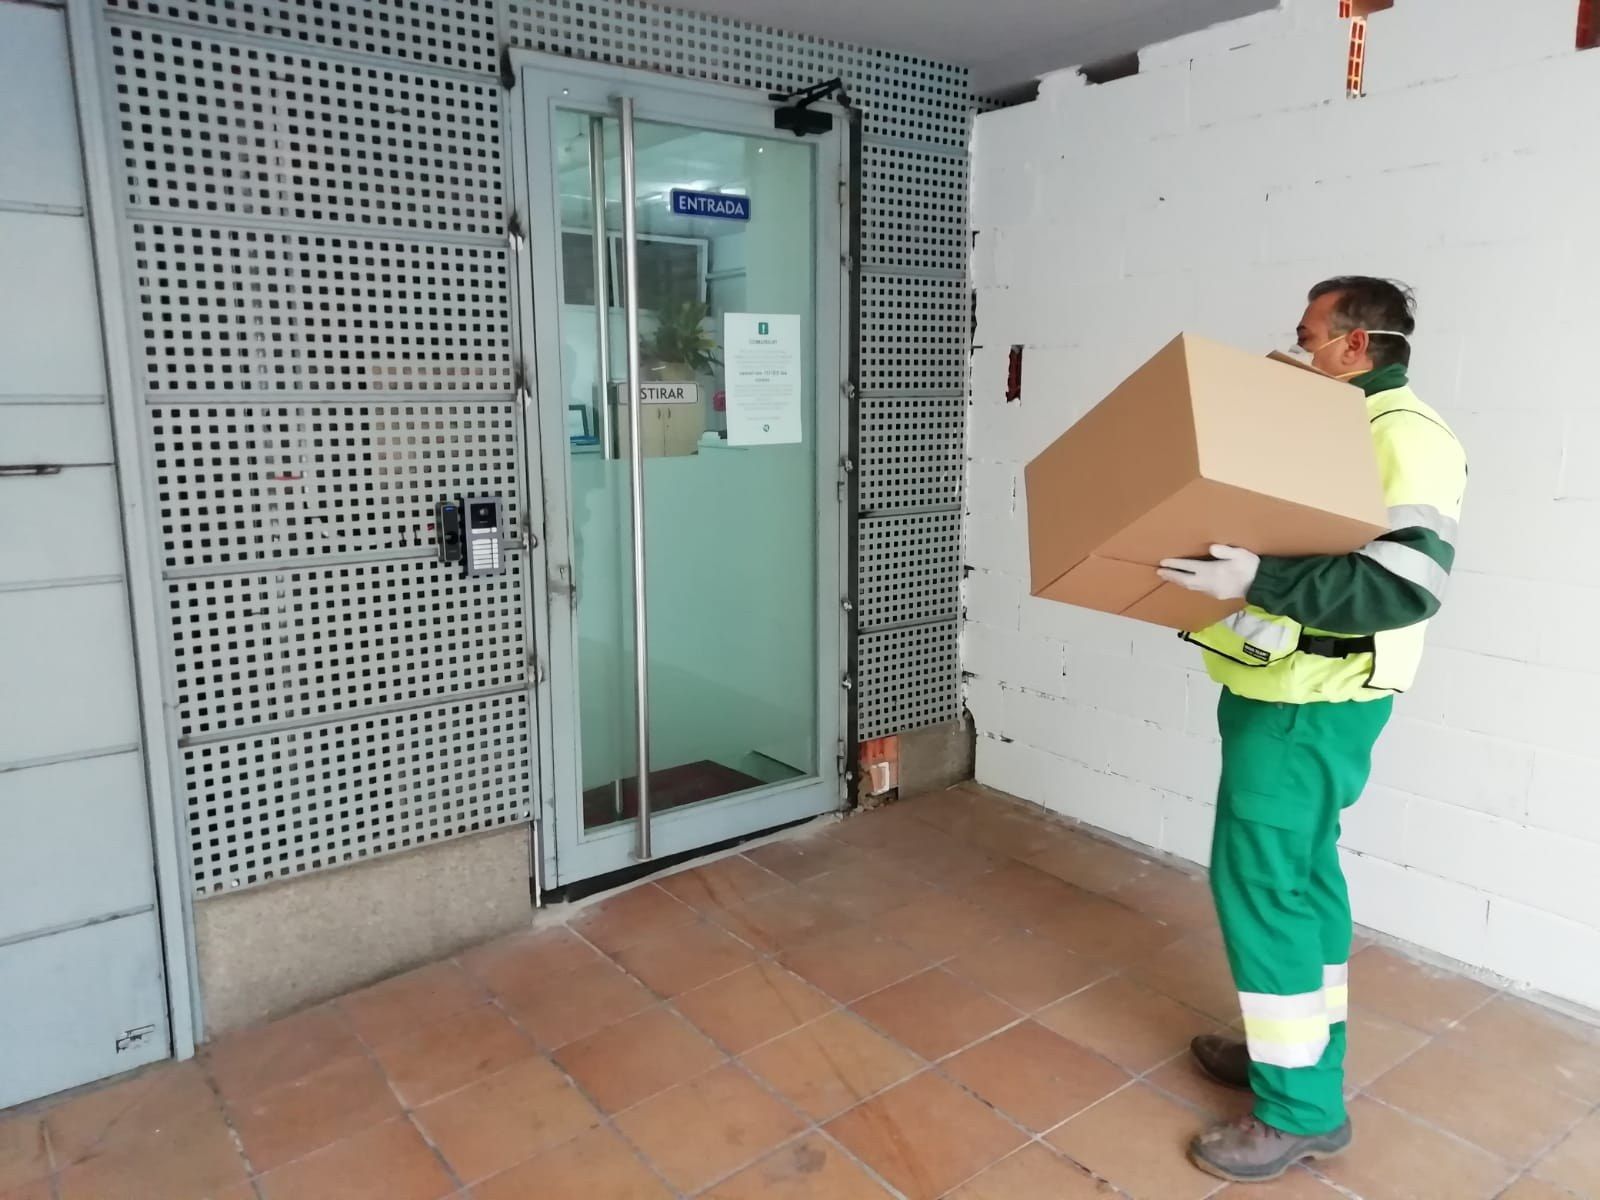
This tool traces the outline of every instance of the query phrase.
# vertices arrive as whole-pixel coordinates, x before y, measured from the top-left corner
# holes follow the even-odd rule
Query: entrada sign
[[[676,215],[740,221],[749,221],[751,217],[751,202],[748,196],[732,195],[676,189],[671,189],[671,211]]]

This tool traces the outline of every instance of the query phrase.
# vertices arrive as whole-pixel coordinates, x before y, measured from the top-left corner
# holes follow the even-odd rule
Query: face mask
[[[1309,349],[1296,344],[1288,352],[1291,356],[1312,365],[1316,355],[1326,348],[1350,336],[1353,330],[1331,339],[1314,348]],[[1377,330],[1368,330],[1368,336],[1393,336],[1409,342],[1408,335],[1397,331]],[[1345,375],[1333,376],[1342,380],[1364,372],[1353,372]]]

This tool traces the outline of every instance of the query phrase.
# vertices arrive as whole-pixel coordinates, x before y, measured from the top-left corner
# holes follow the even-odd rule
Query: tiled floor
[[[1183,1144],[1208,1117],[1237,1111],[1240,1100],[1197,1079],[1183,1052],[1192,1033],[1226,1026],[1236,1014],[1203,882],[1089,838],[1040,813],[975,789],[961,789],[837,823],[626,892],[551,928],[500,941],[272,1025],[225,1038],[201,1057],[45,1108],[0,1117],[0,1200],[656,1200],[688,1196],[719,1200],[1085,1200],[1120,1196],[1151,1200],[1254,1196],[1301,1200],[1600,1200],[1600,1033],[1463,978],[1442,975],[1370,946],[1352,960],[1351,1074],[1358,1144],[1347,1158],[1264,1188],[1228,1190],[1186,1164]]]

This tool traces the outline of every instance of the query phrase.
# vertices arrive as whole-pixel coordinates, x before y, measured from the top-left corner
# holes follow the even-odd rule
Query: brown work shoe
[[[1352,1142],[1352,1128],[1348,1119],[1334,1132],[1317,1136],[1301,1136],[1280,1131],[1251,1116],[1214,1126],[1195,1138],[1190,1147],[1190,1158],[1197,1167],[1217,1177],[1234,1182],[1250,1183],[1274,1180],[1302,1161],[1335,1157],[1345,1151]]]
[[[1215,1035],[1203,1035],[1193,1038],[1190,1048],[1195,1061],[1206,1075],[1223,1086],[1241,1090],[1250,1090],[1250,1060],[1246,1042]]]

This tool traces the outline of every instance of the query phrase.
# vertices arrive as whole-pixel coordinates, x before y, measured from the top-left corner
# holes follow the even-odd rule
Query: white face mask
[[[1309,364],[1314,364],[1315,356],[1324,349],[1350,336],[1352,330],[1331,339],[1314,348],[1309,349],[1296,344],[1288,351],[1289,355]],[[1376,330],[1367,330],[1368,336],[1393,336],[1409,342],[1408,335],[1398,331]],[[1334,376],[1340,379],[1348,378],[1363,372],[1355,372],[1348,375]]]

